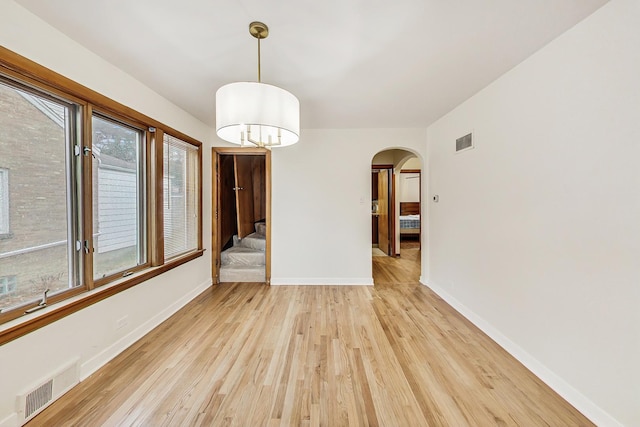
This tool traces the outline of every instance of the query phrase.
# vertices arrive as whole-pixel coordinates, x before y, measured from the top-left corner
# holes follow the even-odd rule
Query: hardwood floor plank
[[[373,263],[375,286],[301,286],[269,287],[258,284],[227,284],[214,286],[34,418],[28,426],[437,426],[589,426],[593,425],[512,357],[426,287],[419,284],[419,249],[403,249],[401,258],[375,257]]]

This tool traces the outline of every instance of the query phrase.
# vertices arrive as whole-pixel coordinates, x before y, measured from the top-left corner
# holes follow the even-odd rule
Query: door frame
[[[389,212],[388,217],[389,222],[390,248],[391,253],[389,256],[395,257],[396,255],[395,222],[396,208],[395,210],[396,192],[395,180],[396,176],[395,169],[393,164],[371,164],[371,170],[374,171],[387,170],[387,169],[391,171],[389,178],[390,179],[389,188],[390,195],[388,203],[389,204],[388,208]]]
[[[422,211],[423,204],[422,191],[422,169],[406,169],[404,170],[400,170],[400,178],[405,173],[414,173],[418,174],[419,186],[419,196],[420,218],[420,225],[418,237],[419,249],[422,250],[422,239],[423,221],[422,216],[423,218]],[[397,213],[401,216],[401,211]],[[401,247],[399,247],[399,252],[401,252]],[[400,237],[400,243],[402,240],[401,235]]]
[[[256,155],[265,157],[265,205],[266,238],[265,261],[265,280],[267,285],[270,285],[271,271],[271,151],[264,148],[219,147],[212,147],[212,213],[211,217],[212,249],[212,282],[214,285],[219,284],[220,266],[220,247],[221,223],[218,219],[218,208],[220,204],[219,180],[220,180],[218,167],[221,155]]]

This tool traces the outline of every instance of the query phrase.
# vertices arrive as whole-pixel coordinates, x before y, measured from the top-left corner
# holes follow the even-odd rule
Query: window
[[[41,313],[36,321],[31,317],[7,330],[0,330],[0,344],[83,308],[202,255],[201,174],[202,154],[199,142],[152,119],[7,51],[0,48],[0,208],[0,323],[23,316],[26,310],[39,308],[38,304],[46,290],[49,310]],[[57,304],[72,296],[80,296],[71,304]]]
[[[7,169],[0,168],[0,236],[3,235],[9,234],[10,230],[9,217],[9,188],[8,184],[9,174]]]
[[[165,134],[163,144],[163,162],[164,254],[166,260],[198,248],[199,225],[199,147],[192,145],[181,140]]]
[[[94,115],[92,122],[93,139],[92,143],[94,184],[93,189],[93,228],[94,234],[93,249],[93,279],[99,279],[119,273],[126,273],[131,269],[146,263],[146,225],[145,202],[144,131],[113,120]]]
[[[81,285],[76,273],[80,258],[74,249],[77,236],[77,218],[69,207],[74,184],[68,178],[75,162],[68,153],[74,141],[72,131],[79,106],[42,94],[38,94],[20,86],[0,82],[0,112],[3,134],[0,144],[3,166],[9,166],[0,173],[1,213],[4,234],[11,232],[11,238],[0,240],[0,270],[4,277],[13,277],[11,283],[5,281],[5,296],[0,299],[0,309],[4,311],[39,299],[47,288],[50,296],[63,293]],[[11,170],[11,187],[8,186],[8,170]],[[8,220],[9,216],[12,220],[10,231]]]

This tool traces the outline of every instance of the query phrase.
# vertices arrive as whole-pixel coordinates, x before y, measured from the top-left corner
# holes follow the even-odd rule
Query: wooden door
[[[390,254],[390,239],[389,235],[390,231],[389,226],[389,170],[381,169],[378,174],[378,241],[379,249],[389,256]]]
[[[373,204],[374,200],[377,204],[378,194],[378,171],[372,171],[371,176],[372,200],[372,244],[378,244],[378,221],[377,210],[375,213],[373,210]]]
[[[254,184],[252,170],[252,156],[234,155],[235,173],[236,208],[237,216],[238,237],[243,238],[255,231],[254,228]]]
[[[266,189],[265,156],[251,156],[252,162],[253,186],[254,222],[260,221],[264,221],[266,217]]]
[[[236,204],[235,177],[234,155],[219,155],[219,167],[218,171],[219,189],[218,212],[215,214],[218,220],[221,251],[227,246],[232,238],[237,232]]]

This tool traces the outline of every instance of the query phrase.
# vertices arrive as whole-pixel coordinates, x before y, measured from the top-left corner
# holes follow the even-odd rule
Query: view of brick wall
[[[26,298],[37,298],[47,287],[54,291],[68,287],[66,191],[65,161],[66,155],[65,131],[62,127],[13,89],[0,84],[0,167],[8,171],[9,203],[9,233],[0,235],[0,277],[15,277],[17,285],[16,291],[0,296],[0,308],[10,306]]]

